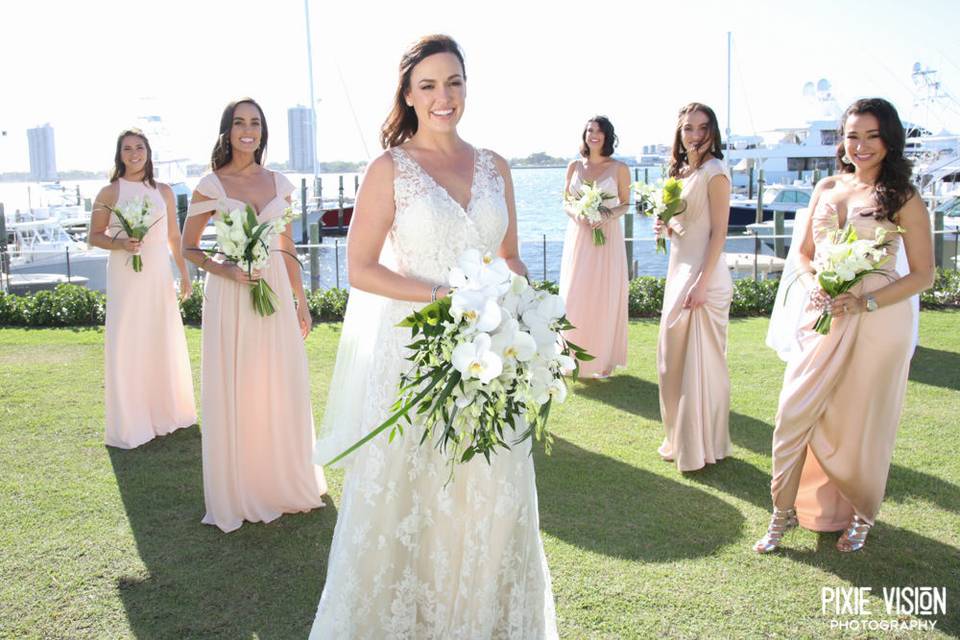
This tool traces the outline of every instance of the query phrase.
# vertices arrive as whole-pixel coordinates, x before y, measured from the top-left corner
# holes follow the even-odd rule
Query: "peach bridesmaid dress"
[[[799,523],[806,528],[821,531],[843,530],[855,514],[872,526],[882,501],[906,389],[912,345],[912,310],[908,299],[873,311],[834,319],[829,335],[822,336],[811,329],[820,312],[809,303],[804,313],[799,336],[800,352],[787,363],[773,438],[773,474],[771,489],[774,505],[782,510],[796,506]],[[837,210],[830,203],[823,203],[812,213],[812,228],[817,251],[828,242],[827,233],[838,228]],[[875,208],[853,208],[847,217],[860,238],[873,238],[878,227],[895,230],[895,224],[874,218]],[[861,296],[884,286],[897,277],[894,259],[882,268],[886,273],[868,276],[851,290]],[[890,233],[891,242],[886,251],[895,256],[899,250],[900,236]]]
[[[626,367],[627,341],[628,294],[627,264],[623,232],[619,218],[602,225],[607,242],[601,246],[594,245],[592,229],[573,220],[569,220],[564,242],[560,273],[559,293],[565,301],[567,317],[576,328],[564,333],[565,338],[587,350],[596,359],[580,363],[580,377],[608,377],[617,367]],[[597,179],[598,186],[607,194],[617,194],[616,163]],[[571,178],[570,190],[574,195],[582,184],[582,164],[578,162]],[[612,208],[620,204],[619,198],[605,203]]]
[[[711,158],[684,180],[682,195],[687,204],[686,211],[670,221],[674,231],[671,237],[669,261],[660,326],[657,354],[660,408],[666,434],[658,453],[665,459],[674,460],[681,471],[693,471],[728,456],[732,447],[729,432],[730,385],[726,359],[727,326],[733,286],[723,253],[719,256],[708,283],[706,304],[696,309],[683,309],[683,301],[700,272],[709,241],[711,228],[707,185],[716,176],[729,177],[721,161]]]
[[[206,279],[202,327],[201,424],[204,492],[206,511],[203,521],[230,533],[244,522],[269,522],[286,513],[307,511],[322,506],[326,485],[322,469],[314,465],[311,458],[315,439],[306,356],[285,264],[274,237],[269,266],[261,273],[277,295],[276,313],[266,317],[259,316],[252,306],[249,286],[210,274]],[[196,191],[212,199],[191,204],[189,215],[242,207],[245,203],[229,197],[213,172],[202,177]],[[282,174],[274,173],[276,195],[257,215],[261,222],[282,216],[294,187]]]
[[[112,250],[108,258],[105,342],[105,441],[107,445],[125,449],[135,448],[157,437],[196,423],[196,413],[191,370],[167,244],[167,205],[158,190],[142,182],[134,182],[119,178],[118,206],[134,198],[148,199],[152,204],[154,224],[143,240],[141,247],[142,271],[133,271],[132,255],[124,250]],[[127,237],[115,215],[111,214],[106,233],[111,237]]]

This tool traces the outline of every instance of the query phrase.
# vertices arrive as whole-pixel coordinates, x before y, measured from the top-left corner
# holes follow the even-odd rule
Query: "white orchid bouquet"
[[[420,443],[435,439],[437,447],[449,457],[451,469],[481,453],[489,463],[498,446],[509,450],[507,428],[517,432],[526,422],[526,429],[515,435],[513,445],[532,437],[544,441],[548,453],[552,440],[546,425],[553,402],[563,403],[567,393],[564,375],[577,374],[580,362],[593,359],[581,348],[565,340],[559,332],[573,328],[565,317],[564,302],[559,296],[531,287],[526,278],[511,273],[503,259],[468,249],[449,273],[451,294],[413,313],[398,326],[410,328],[415,341],[408,345],[412,367],[401,375],[398,398],[392,408],[393,415],[327,464],[333,464],[389,428],[391,441],[404,431],[403,423],[421,425]]]
[[[582,219],[591,224],[601,223],[611,212],[603,201],[614,199],[616,196],[608,194],[601,190],[595,182],[587,181],[582,184],[576,197],[565,193],[565,199],[574,212],[577,218]],[[595,246],[603,246],[606,242],[606,237],[601,228],[594,228],[593,233],[593,242]]]
[[[116,216],[123,230],[129,238],[142,241],[149,230],[162,218],[158,218],[150,222],[152,215],[152,204],[150,198],[140,197],[134,197],[116,206],[102,205]],[[137,253],[132,256],[132,267],[135,272],[141,272],[143,267],[142,257]],[[114,239],[120,234],[119,230]]]
[[[217,238],[216,246],[207,253],[223,255],[226,261],[234,263],[250,275],[255,270],[264,270],[269,264],[270,245],[274,236],[279,235],[297,215],[288,206],[283,215],[270,221],[260,223],[253,208],[249,204],[242,208],[238,208],[225,212],[214,222]],[[276,309],[276,294],[264,278],[260,278],[251,287],[251,296],[254,309],[262,316],[272,315]]]
[[[888,233],[903,233],[900,227],[891,232],[881,227],[876,230],[874,239],[859,239],[852,225],[847,224],[844,228],[830,232],[828,244],[818,250],[814,265],[820,287],[833,299],[846,292],[868,275],[875,273],[890,275],[880,268],[890,260],[891,256],[886,249],[890,243]],[[832,316],[828,307],[821,313],[812,329],[823,335],[828,335],[832,322]]]
[[[682,214],[686,209],[686,203],[682,196],[683,180],[671,177],[666,180],[659,180],[653,185],[643,182],[637,182],[632,185],[637,200],[643,213],[649,217],[656,217],[680,236],[684,235],[683,225],[674,220],[671,225],[673,217]],[[666,253],[666,239],[662,232],[657,235],[656,248],[657,253]]]

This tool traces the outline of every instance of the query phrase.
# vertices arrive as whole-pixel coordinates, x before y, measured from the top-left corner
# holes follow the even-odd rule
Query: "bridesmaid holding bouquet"
[[[183,236],[184,251],[191,261],[208,272],[203,312],[201,394],[203,471],[206,514],[202,521],[230,533],[245,522],[270,522],[285,513],[306,511],[323,506],[322,495],[327,491],[323,473],[311,460],[315,440],[306,354],[303,342],[312,326],[289,224],[270,240],[268,267],[250,272],[219,256],[211,258],[197,247],[203,230],[212,216],[222,217],[229,210],[251,206],[259,224],[284,218],[294,187],[284,176],[261,166],[269,137],[267,123],[260,106],[248,97],[228,104],[221,117],[220,133],[212,154],[212,172],[203,177],[195,190]],[[276,312],[266,316],[257,312],[251,298],[251,287],[263,279],[276,295]]]
[[[931,286],[935,274],[929,214],[911,182],[911,164],[904,155],[905,133],[895,107],[881,98],[857,100],[847,109],[841,122],[837,158],[838,174],[820,181],[815,188],[799,242],[793,242],[788,262],[795,259],[799,276],[792,281],[792,289],[806,293],[796,336],[798,350],[788,358],[774,431],[771,491],[774,511],[766,534],[754,546],[755,551],[767,554],[780,546],[786,531],[799,525],[818,531],[843,531],[836,545],[841,553],[862,550],[882,502],[905,393],[913,344],[914,311],[908,299]],[[830,250],[851,228],[859,239],[877,244],[884,255],[846,292],[831,298],[821,287],[822,278],[829,278]],[[894,268],[901,243],[905,251],[910,273],[901,277]],[[827,325],[815,330],[822,313],[828,312]]]
[[[660,407],[666,433],[658,452],[666,460],[675,461],[680,471],[694,471],[728,456],[732,447],[729,432],[730,385],[726,359],[727,326],[733,288],[723,252],[729,216],[730,180],[724,165],[718,121],[712,109],[700,103],[690,103],[680,110],[674,138],[669,176],[682,180],[682,196],[687,206],[683,213],[674,216],[666,226],[658,219],[655,224],[657,233],[665,232],[672,238],[661,319],[657,353]]]
[[[154,181],[150,144],[143,131],[128,128],[118,136],[114,164],[109,184],[98,193],[91,217],[89,244],[110,251],[107,267],[107,294],[105,340],[105,441],[107,445],[125,449],[135,448],[157,437],[196,423],[196,413],[190,362],[170,264],[171,254],[180,274],[180,296],[185,299],[191,292],[191,284],[180,248],[180,236],[173,193],[170,186]],[[141,217],[147,231],[140,240],[126,233],[120,219],[127,210]]]
[[[619,219],[629,208],[630,174],[627,166],[611,157],[617,142],[613,126],[607,117],[597,116],[587,121],[581,136],[580,159],[572,161],[567,168],[564,211],[570,217],[564,242],[560,273],[559,292],[566,305],[567,317],[576,328],[563,333],[566,339],[585,349],[595,359],[580,363],[580,376],[606,379],[617,367],[626,367],[628,291],[627,265],[623,231]],[[575,202],[587,189],[600,190],[605,197],[598,212],[599,220],[592,222],[580,216]]]

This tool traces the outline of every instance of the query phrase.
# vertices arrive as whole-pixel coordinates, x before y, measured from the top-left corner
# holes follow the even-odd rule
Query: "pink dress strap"
[[[225,194],[219,181],[213,173],[208,173],[202,177],[194,190],[210,199],[208,200],[198,201],[194,200],[189,204],[187,216],[190,217],[218,210],[221,200],[225,198]]]
[[[285,199],[295,191],[296,187],[283,173],[278,172],[274,172],[277,198],[282,200]]]

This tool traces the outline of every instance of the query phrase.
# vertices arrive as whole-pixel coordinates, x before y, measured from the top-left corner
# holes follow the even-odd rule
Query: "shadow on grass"
[[[955,390],[960,390],[960,353],[934,349],[918,346],[911,361],[909,376],[909,380],[920,383]]]
[[[739,538],[744,518],[737,509],[706,492],[579,447],[566,440],[556,438],[551,456],[536,454],[536,461],[541,527],[548,534],[585,550],[610,556],[652,562],[662,562],[707,556]]]
[[[954,547],[905,529],[888,525],[881,520],[871,529],[866,547],[857,553],[844,554],[837,551],[834,546],[839,534],[819,533],[816,550],[794,550],[789,548],[789,533],[781,553],[791,559],[833,574],[853,585],[872,588],[871,593],[882,600],[884,588],[916,586],[947,587],[946,614],[921,619],[937,620],[937,629],[953,637],[960,637],[960,607],[956,604],[960,550]],[[897,617],[895,613],[888,617],[882,603],[879,608],[874,607],[871,619],[888,619]],[[838,586],[825,580],[823,586]],[[811,596],[819,598],[819,593]]]
[[[326,507],[304,514],[288,514],[269,524],[247,523],[239,530],[226,535],[214,527],[199,523],[204,511],[201,472],[201,442],[198,428],[184,429],[130,451],[109,448],[109,455],[140,556],[146,568],[145,574],[122,577],[117,584],[133,632],[137,638],[225,638],[258,637],[262,639],[307,637],[323,585],[336,511],[328,497]]]

